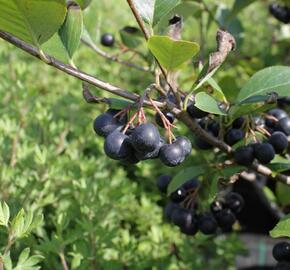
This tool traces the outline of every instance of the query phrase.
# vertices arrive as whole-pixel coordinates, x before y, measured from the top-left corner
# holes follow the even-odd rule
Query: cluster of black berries
[[[102,114],[95,119],[94,124],[94,129],[97,134],[103,137],[105,137],[104,150],[107,156],[115,160],[119,160],[126,164],[135,164],[143,160],[154,159],[159,158],[162,162],[164,164],[170,167],[176,166],[182,163],[189,154],[191,153],[192,147],[191,143],[188,138],[181,136],[177,137],[171,144],[167,144],[164,139],[160,135],[157,127],[151,123],[145,123],[135,127],[130,127],[125,131],[124,129],[127,122],[127,116],[121,113],[117,110],[109,109],[106,113]]]
[[[281,243],[277,243],[273,248],[272,252],[273,256],[278,263],[277,264],[274,268],[274,270],[289,270],[290,268],[290,244],[286,242],[279,242]]]
[[[244,200],[238,193],[230,192],[222,199],[220,199],[212,203],[210,211],[202,213],[198,212],[198,207],[195,196],[200,185],[199,179],[194,178],[186,182],[174,192],[170,194],[170,201],[166,206],[164,212],[166,218],[174,224],[179,227],[181,232],[187,235],[194,235],[199,231],[204,234],[207,235],[215,234],[219,228],[225,232],[231,231],[232,227],[236,220],[236,214],[242,210],[244,204]],[[157,178],[157,186],[161,193],[167,193],[167,188],[172,178],[168,175],[163,175]]]
[[[290,7],[286,6],[282,6],[278,4],[272,4],[269,6],[269,10],[272,15],[278,20],[286,24],[290,23]]]
[[[288,115],[285,111],[281,109],[276,108],[271,110],[267,113],[265,121],[262,121],[262,124],[267,130],[271,135],[267,142],[259,143],[254,143],[244,146],[237,148],[234,154],[234,159],[236,163],[245,166],[250,166],[256,158],[261,164],[267,164],[271,162],[274,158],[276,154],[283,154],[288,147],[288,137],[286,137],[290,135],[290,119]]]

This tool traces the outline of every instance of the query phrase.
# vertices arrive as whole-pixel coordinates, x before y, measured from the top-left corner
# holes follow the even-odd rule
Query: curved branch
[[[90,48],[99,55],[107,59],[118,63],[144,72],[150,72],[150,68],[149,67],[145,67],[131,63],[132,62],[125,61],[118,59],[118,57],[109,54],[99,48],[96,44],[87,42],[86,40],[82,38],[81,40],[83,44],[84,44]]]
[[[69,75],[77,78],[94,86],[104,90],[118,96],[134,101],[138,101],[140,96],[127,90],[103,81],[96,78],[69,65],[66,64],[46,54],[44,55],[36,48],[30,45],[8,33],[0,31],[0,38],[12,44],[26,52],[31,55],[39,59],[47,64],[52,66],[60,70]],[[162,107],[164,105],[160,102],[154,101],[158,107]],[[144,104],[151,107],[151,103],[147,100],[145,100]]]

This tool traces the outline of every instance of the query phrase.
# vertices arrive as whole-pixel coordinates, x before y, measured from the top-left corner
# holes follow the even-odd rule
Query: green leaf
[[[82,11],[78,5],[76,4],[72,4],[68,6],[68,9],[65,21],[59,31],[59,34],[64,45],[67,51],[70,58],[71,60],[73,56],[73,55],[79,46],[82,33],[83,29],[83,16]]]
[[[169,70],[173,70],[177,68],[182,64],[193,57],[199,52],[199,45],[196,43],[187,41],[179,40],[174,40],[167,36],[152,36],[148,42],[148,46],[153,55],[154,55],[163,67]]]
[[[285,184],[281,183],[277,183],[276,190],[277,200],[278,198],[279,203],[283,205],[284,206],[290,205],[290,188],[289,186],[285,186]]]
[[[189,180],[202,174],[205,172],[205,167],[203,166],[194,166],[182,170],[177,174],[174,177],[170,183],[168,187],[167,194],[169,195],[173,192],[183,184]]]
[[[36,270],[40,269],[40,267],[36,265],[42,260],[43,260],[43,257],[39,255],[34,255],[30,257],[29,258],[30,250],[29,248],[25,248],[21,253],[18,260],[17,265],[14,269],[15,270]]]
[[[280,96],[288,96],[289,94],[290,82],[289,77],[290,79],[290,67],[282,66],[272,66],[274,67],[269,67],[262,70],[253,75],[250,79],[244,86],[241,90],[237,98],[237,103],[240,103],[249,98],[253,96],[262,95],[266,95],[273,92],[277,93]]]
[[[56,33],[62,24],[65,18],[66,10],[65,0],[0,0],[0,30],[8,32],[24,41],[32,44],[38,47]]]
[[[9,220],[10,216],[10,211],[8,206],[5,201],[4,203],[3,201],[2,205],[0,202],[0,225],[3,226],[7,227],[8,225]]]
[[[12,262],[10,255],[10,252],[7,253],[7,254],[2,257],[0,253],[0,257],[4,258],[3,259],[4,267],[5,270],[11,270],[13,269]]]
[[[213,95],[214,96],[220,100],[220,101],[227,102],[227,100],[223,92],[223,91],[219,85],[214,78],[213,79],[212,77],[208,79],[207,82],[213,89],[214,90]]]
[[[91,4],[92,0],[76,0],[76,1],[82,9],[85,9],[86,8]]]
[[[142,42],[141,38],[143,38],[143,37],[142,33],[139,28],[131,27],[127,27],[129,26],[125,27],[119,31],[121,39],[124,45],[129,48],[134,48],[138,47],[141,43]]]
[[[114,98],[110,98],[109,100],[108,98],[110,108],[118,110],[128,107],[128,106],[134,104],[131,102],[126,100]]]
[[[159,22],[161,18],[171,11],[179,2],[179,0],[133,0],[134,3],[139,13],[144,21],[145,22],[153,26],[154,26]]]
[[[274,228],[274,229],[270,231],[270,236],[274,238],[283,237],[290,237],[290,214],[289,214],[279,221],[279,222]]]
[[[199,92],[201,93],[197,93],[195,97],[195,106],[200,109],[206,112],[219,115],[226,115],[226,113],[220,109],[216,100],[205,92]]]
[[[235,2],[231,11],[229,15],[228,20],[230,20],[238,14],[241,10],[245,8],[249,5],[253,3],[253,2],[257,0],[235,0]]]

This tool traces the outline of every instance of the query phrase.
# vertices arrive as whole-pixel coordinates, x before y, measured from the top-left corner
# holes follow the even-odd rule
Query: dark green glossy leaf
[[[170,183],[168,187],[168,192],[167,190],[168,196],[183,184],[189,180],[200,175],[204,173],[206,169],[205,167],[200,165],[201,166],[195,166],[187,168],[182,170],[177,174],[174,177]]]
[[[274,67],[269,67],[262,70],[253,75],[240,91],[240,92],[237,98],[237,103],[240,103],[249,98],[253,96],[262,95],[266,95],[272,92],[276,93],[280,96],[285,96],[289,95],[290,82],[289,77],[290,79],[290,67],[282,66],[272,66]]]

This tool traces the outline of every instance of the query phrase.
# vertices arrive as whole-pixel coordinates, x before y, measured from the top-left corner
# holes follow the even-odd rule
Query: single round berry
[[[278,98],[277,102],[279,107],[282,108],[286,107],[290,105],[290,96],[286,97]]]
[[[222,210],[224,209],[224,204],[220,201],[215,201],[211,203],[210,208],[211,212],[215,215],[216,214]]]
[[[199,230],[204,234],[208,235],[213,234],[215,233],[218,227],[217,221],[216,220],[213,215],[210,214],[210,213],[206,213],[200,216],[199,217],[197,222]]]
[[[282,261],[284,262],[278,262],[278,264],[272,269],[275,270],[289,270],[290,268],[290,262],[286,262]]]
[[[114,36],[112,35],[114,34],[108,33],[104,33],[101,37],[101,43],[103,46],[110,47],[114,46],[115,40]]]
[[[107,136],[112,132],[118,128],[122,126],[123,123],[118,120],[118,119],[114,117],[114,112],[113,114],[110,110],[105,113],[100,115],[96,118],[94,122],[93,127],[97,135],[105,137]]]
[[[274,3],[269,6],[269,10],[272,15],[279,21],[285,23],[285,24],[290,23],[290,7],[284,6]]]
[[[249,166],[253,163],[254,159],[254,152],[253,147],[249,146],[242,146],[238,148],[237,148],[235,152],[234,153],[234,159],[237,164],[245,166]]]
[[[267,127],[272,128],[276,126],[277,122],[278,121],[286,117],[288,117],[287,111],[286,113],[285,111],[278,108],[274,108],[276,109],[273,109],[267,112],[268,115],[271,116],[272,116],[277,119],[277,121],[271,120],[273,119],[266,119],[266,121],[265,123]]]
[[[158,177],[156,183],[158,188],[160,192],[165,193],[167,192],[167,188],[169,184],[172,179],[173,178],[169,175],[162,175]]]
[[[218,122],[214,121],[213,121],[209,123],[208,127],[208,131],[210,131],[216,138],[219,134],[220,130],[220,124]]]
[[[215,216],[218,224],[221,228],[228,228],[232,226],[235,223],[236,219],[236,218],[233,212],[229,209],[224,209],[219,212],[217,212]]]
[[[184,155],[187,156],[191,153],[192,149],[192,145],[191,142],[187,137],[183,136],[179,136],[175,139],[177,140],[173,143],[175,143],[181,146],[184,152]]]
[[[171,124],[174,122],[175,118],[174,114],[170,112],[166,111],[162,111],[163,114],[166,118]],[[161,127],[164,128],[164,124],[161,117],[159,113],[156,113],[155,118],[156,123]]]
[[[171,219],[174,224],[180,227],[187,227],[191,224],[193,220],[193,216],[190,210],[182,208],[178,208],[174,210],[172,214],[172,218]]]
[[[182,187],[178,189],[177,190],[170,194],[170,198],[173,202],[178,203],[182,202],[186,197],[186,190]]]
[[[289,117],[285,117],[285,118],[280,119],[277,126],[277,130],[282,132],[288,136],[289,134],[290,136],[290,119]]]
[[[233,192],[231,192],[227,194],[225,198],[225,206],[230,209],[235,213],[239,213],[242,209],[244,206],[245,202],[243,198],[240,194]]]
[[[186,190],[194,190],[199,187],[200,183],[198,179],[194,178],[192,179],[187,181],[181,186]]]
[[[145,123],[147,124],[142,124],[135,128],[131,135],[131,139],[133,147],[138,151],[142,152],[143,151],[147,152],[151,152],[158,148],[160,141],[160,135],[158,130],[155,125],[154,125],[150,123]]]
[[[104,150],[107,156],[113,159],[117,160],[121,160],[131,155],[133,150],[130,144],[129,137],[121,132],[117,130],[115,130],[106,137],[104,145]]]
[[[200,137],[198,137],[196,136],[194,140],[196,147],[200,149],[201,150],[208,150],[213,148],[213,146],[206,141]]]
[[[226,133],[225,138],[225,142],[231,146],[243,139],[245,135],[244,131],[240,129],[231,129]]]
[[[165,207],[164,211],[164,215],[166,219],[171,221],[172,215],[175,210],[180,208],[180,207],[177,203],[171,202],[169,202]]]
[[[193,221],[189,226],[185,226],[180,228],[180,230],[183,234],[191,236],[193,236],[198,232],[198,228],[197,224]]]
[[[279,242],[281,243],[277,243],[273,248],[272,253],[275,260],[280,261],[286,261],[290,262],[290,244],[286,242]]]
[[[196,107],[195,105],[191,104],[187,107],[187,111],[189,115],[193,118],[199,119],[205,117],[210,113],[206,112],[205,112]]]
[[[239,117],[233,121],[232,126],[234,129],[238,129],[242,128],[246,121],[245,117],[241,116],[242,117]]]
[[[159,155],[159,157],[162,163],[170,167],[174,167],[180,164],[184,161],[185,157],[184,151],[183,150],[181,146],[177,143],[174,143],[170,144],[165,144],[165,145],[161,147]]]
[[[276,131],[278,132],[274,132],[269,139],[269,143],[274,147],[276,153],[279,154],[283,153],[287,148],[288,146],[288,139],[286,135],[282,132]]]
[[[275,151],[272,145],[268,143],[263,143],[255,145],[254,150],[254,155],[257,160],[263,164],[267,164],[271,162],[271,160],[273,160],[275,156]]]

